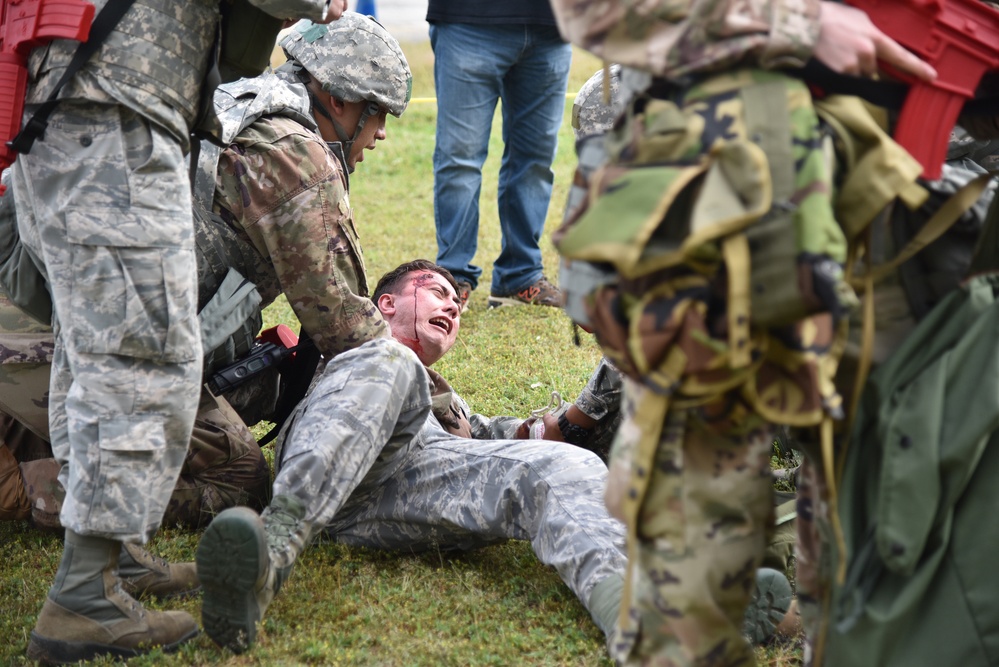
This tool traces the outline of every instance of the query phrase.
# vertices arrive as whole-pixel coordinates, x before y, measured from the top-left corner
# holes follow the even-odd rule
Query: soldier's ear
[[[328,93],[330,101],[329,108],[332,114],[338,119],[344,115],[346,104],[344,101]]]
[[[394,316],[396,312],[396,307],[394,297],[395,296],[389,293],[384,293],[378,297],[376,305],[384,317],[388,318]]]

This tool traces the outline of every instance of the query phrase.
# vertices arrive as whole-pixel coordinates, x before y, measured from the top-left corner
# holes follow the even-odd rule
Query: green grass
[[[171,656],[155,654],[130,661],[131,665],[553,665],[607,666],[602,635],[579,603],[552,570],[539,564],[526,542],[513,542],[464,554],[437,553],[409,554],[381,553],[321,542],[308,549],[266,616],[256,647],[241,657],[218,649],[203,635]],[[572,399],[580,391],[600,355],[595,345],[584,337],[582,347],[573,347],[570,323],[560,311],[536,308],[485,309],[492,259],[498,255],[500,240],[496,210],[496,176],[502,146],[497,115],[481,196],[481,229],[476,263],[486,270],[463,321],[457,346],[437,367],[481,414],[522,414],[546,404],[553,389]],[[352,176],[352,202],[372,284],[384,272],[412,257],[436,257],[432,201],[432,156],[436,106],[431,102],[416,102],[400,120],[390,118],[387,137]],[[0,665],[25,664],[24,649],[61,555],[61,540],[35,531],[22,521],[0,524]],[[574,166],[572,133],[568,121],[572,101],[568,99],[555,166],[555,188],[546,231],[557,226]],[[166,526],[156,537],[149,548],[172,560],[192,560],[199,534]],[[414,72],[414,98],[433,97],[432,56],[427,43],[403,45]],[[577,50],[569,87],[574,92],[601,65],[597,59]],[[784,666],[799,664],[799,650],[779,647],[758,652],[761,664]],[[294,322],[287,302],[279,301],[266,312],[267,323]],[[557,256],[546,236],[543,245],[544,265],[552,280],[557,276]],[[186,610],[200,617],[199,597],[152,607]]]

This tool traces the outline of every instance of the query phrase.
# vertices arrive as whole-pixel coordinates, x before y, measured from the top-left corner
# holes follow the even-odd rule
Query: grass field
[[[220,650],[204,635],[170,656],[156,653],[129,662],[133,665],[591,665],[607,665],[602,636],[585,611],[552,570],[540,565],[526,543],[511,543],[467,553],[389,554],[320,543],[308,549],[268,613],[255,648],[239,657]],[[502,146],[497,115],[481,195],[482,222],[476,263],[486,269],[452,353],[435,366],[479,413],[521,415],[546,404],[553,389],[572,399],[581,389],[600,355],[589,340],[574,348],[569,321],[559,310],[535,308],[486,309],[491,262],[499,253],[500,238],[496,210],[496,177]],[[413,257],[435,258],[431,157],[434,143],[435,105],[418,99],[400,120],[389,118],[388,139],[370,154],[351,179],[351,198],[372,284],[385,271]],[[0,665],[25,664],[24,648],[61,555],[61,540],[33,531],[25,522],[0,523]],[[568,98],[555,169],[555,188],[546,231],[557,226],[574,166],[572,135],[568,120],[572,101]],[[199,534],[165,526],[149,549],[171,560],[192,560]],[[414,98],[433,98],[432,55],[426,43],[403,45],[414,72]],[[799,665],[800,650],[779,646],[757,651],[761,664],[781,666]],[[590,55],[576,52],[568,91],[577,89],[601,64]],[[265,313],[269,324],[293,320],[286,302],[277,302]],[[543,242],[545,268],[552,279],[557,277],[556,255],[547,238]],[[185,609],[199,618],[199,597],[152,607]]]

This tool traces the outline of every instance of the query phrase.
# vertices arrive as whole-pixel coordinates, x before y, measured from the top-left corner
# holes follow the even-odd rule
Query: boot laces
[[[147,556],[154,566],[158,568],[169,569],[169,562],[165,558],[152,554],[151,552],[145,551],[146,556]]]
[[[143,605],[131,595],[123,589],[121,579],[117,577],[113,589],[117,597],[128,605],[130,612],[132,612],[140,618],[145,615],[145,609]]]
[[[127,560],[143,571],[169,571],[170,564],[167,560],[148,551],[140,547],[136,546],[132,547],[138,551],[138,557],[132,553],[131,549],[123,547],[122,552]]]

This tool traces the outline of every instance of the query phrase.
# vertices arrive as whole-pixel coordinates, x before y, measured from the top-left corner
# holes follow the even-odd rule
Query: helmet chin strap
[[[353,136],[348,138],[348,133],[339,122],[335,120],[326,108],[319,101],[310,89],[306,88],[311,101],[313,110],[317,111],[329,121],[337,135],[339,142],[325,142],[338,158],[348,174],[353,173],[354,168],[347,160],[351,152],[353,144],[361,134],[368,119],[373,115],[377,114],[379,110],[378,104],[371,102],[367,103],[360,116]]]

